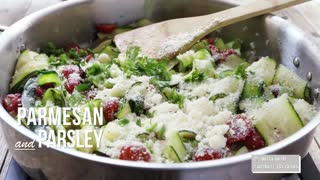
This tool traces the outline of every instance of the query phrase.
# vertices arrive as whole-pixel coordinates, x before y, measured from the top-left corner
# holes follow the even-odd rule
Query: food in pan
[[[83,48],[75,44],[62,49],[51,43],[45,48],[38,52],[27,49],[22,52],[17,62],[15,72],[10,85],[10,92],[3,100],[3,106],[13,117],[17,116],[18,107],[30,108],[53,107],[76,107],[103,108],[104,123],[98,126],[94,126],[83,123],[79,125],[57,126],[48,126],[44,128],[68,131],[74,129],[84,130],[94,129],[103,133],[98,148],[95,141],[91,141],[91,148],[76,147],[77,150],[123,160],[167,163],[211,160],[235,156],[271,145],[291,135],[300,129],[313,118],[315,111],[312,101],[311,91],[307,82],[285,66],[280,64],[270,57],[261,57],[254,61],[247,60],[241,48],[241,40],[236,40],[225,43],[220,37],[208,37],[197,43],[189,50],[173,59],[163,59],[159,60],[148,58],[139,52],[139,47],[132,47],[125,53],[120,53],[112,42],[113,35],[135,28],[152,23],[148,20],[144,19],[123,28],[118,28],[114,25],[97,25],[98,39],[102,42],[93,49]],[[26,125],[35,132],[42,127]]]

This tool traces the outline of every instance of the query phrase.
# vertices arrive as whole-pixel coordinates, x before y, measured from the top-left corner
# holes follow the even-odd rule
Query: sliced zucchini
[[[131,27],[120,27],[122,28],[117,28],[111,33],[114,35],[115,35],[126,32],[134,29],[130,28]]]
[[[124,103],[118,112],[116,116],[118,118],[116,119],[121,119],[126,118],[129,113],[131,113],[131,109],[129,103]]]
[[[169,62],[168,60],[166,67],[167,65],[167,68],[169,71],[173,69],[179,62],[176,60],[170,60]]]
[[[122,134],[123,129],[119,125],[119,124],[113,121],[110,121],[112,122],[108,122],[105,126],[102,127],[103,132],[101,141],[104,141],[105,140],[113,142],[117,140]]]
[[[314,116],[315,116],[316,112],[315,107],[304,100],[302,99],[294,99],[290,100],[294,108],[302,120],[304,124],[306,124],[310,121],[311,121]]]
[[[218,99],[214,102],[217,107],[218,107],[220,111],[227,110],[228,110],[233,113],[237,113],[239,109],[238,104],[239,106],[239,98],[240,94],[238,93],[234,93],[222,98]]]
[[[93,110],[93,108],[100,108],[101,106],[102,100],[100,99],[94,99],[90,101],[90,104],[92,109],[90,110]]]
[[[144,19],[141,19],[136,22],[129,25],[130,27],[135,28],[141,27],[153,24],[154,22],[146,18],[142,18]]]
[[[114,97],[119,97],[121,98],[125,96],[126,92],[126,91],[125,87],[121,86],[123,85],[115,84],[110,91],[110,95]],[[104,85],[106,86],[108,84],[108,86],[111,85],[107,83],[105,84]]]
[[[204,48],[202,49],[201,49],[197,51],[196,50],[195,58],[199,60],[208,60],[213,61],[213,59],[209,51],[205,48]]]
[[[112,61],[111,57],[107,54],[105,53],[101,53],[99,54],[98,54],[96,59],[98,59],[96,60],[102,64],[110,64]]]
[[[168,145],[165,152],[168,159],[173,161],[176,162],[181,162],[185,160],[187,154],[187,150],[181,138],[177,132],[173,132],[169,138],[168,143]]]
[[[50,126],[55,132],[58,137],[62,131],[63,132],[66,133],[67,131],[66,127],[68,127],[66,124],[65,126],[61,124],[51,124]],[[67,137],[64,137],[62,141],[66,140],[67,140]],[[61,141],[60,139],[58,140],[57,138],[56,141],[57,143],[59,140]],[[69,119],[68,117],[67,119]]]
[[[213,66],[211,61],[209,60],[195,60],[193,63],[193,70],[198,70],[198,71],[203,73],[208,77],[214,78],[216,76],[216,72]]]
[[[102,42],[97,46],[93,49],[94,54],[95,53],[99,53],[107,46],[111,45],[112,41],[113,40],[106,40]]]
[[[111,59],[116,58],[118,57],[119,53],[120,53],[118,49],[109,45],[105,47],[101,52],[102,53],[104,53],[108,55]]]
[[[142,19],[137,22],[138,27],[141,27],[153,24],[154,22],[149,19],[145,18]]]
[[[229,98],[230,100],[233,99],[233,101],[226,105],[226,109],[235,114],[239,111],[239,96],[230,96],[233,98]]]
[[[275,97],[272,91],[272,87],[268,86],[269,87],[264,87],[263,98],[267,100],[270,100],[275,98]]]
[[[225,50],[227,48],[224,42],[221,38],[216,38],[215,41],[215,46],[221,50]]]
[[[118,65],[114,64],[113,63],[109,69],[109,73],[112,78],[116,78],[120,76],[123,76],[123,72],[119,67]]]
[[[40,71],[35,71],[26,76],[12,87],[10,89],[10,93],[18,93],[16,92],[21,93],[23,91],[24,87],[29,79],[37,76],[39,72]]]
[[[142,141],[146,141],[149,140],[150,136],[150,134],[148,133],[141,133],[136,136],[136,137]]]
[[[215,93],[211,95],[215,95],[217,93],[223,93],[228,94],[238,92],[242,92],[243,84],[244,86],[244,81],[242,79],[235,76],[228,76],[216,82],[214,87],[213,88],[212,92],[216,92]]]
[[[192,50],[190,50],[186,52],[177,56],[177,60],[179,61],[179,69],[182,73],[183,72],[190,67],[195,59],[195,52]]]
[[[218,93],[214,95],[209,98],[209,100],[214,102],[218,99],[223,98],[227,96],[227,94],[223,93]]]
[[[105,153],[102,152],[98,150],[94,150],[96,151],[93,151],[93,155],[94,154],[98,156],[107,157],[111,157],[109,156]]]
[[[296,74],[295,73],[284,66],[280,64],[276,72],[273,82],[273,84],[278,84],[283,86],[287,86],[288,88],[292,89],[295,97],[300,99],[307,98],[311,95],[309,89],[311,89],[307,86],[307,82],[301,78]]]
[[[90,126],[88,125],[86,126],[85,126],[81,129],[79,134],[79,138],[75,138],[74,141],[80,141],[76,143],[79,144],[87,144],[91,146],[92,147],[76,147],[76,149],[83,152],[92,153],[96,150],[97,150],[97,146],[96,141],[97,141],[94,134],[95,134],[94,131],[97,131],[94,126]],[[90,140],[87,139],[89,136]],[[91,132],[88,132],[89,131]]]
[[[224,65],[232,69],[233,69],[237,68],[240,64],[244,63],[248,63],[246,61],[237,55],[231,55],[227,57],[225,62],[223,62]]]
[[[313,103],[313,96],[311,87],[308,85],[305,87],[304,94],[304,99],[309,103]]]
[[[85,96],[78,92],[74,92],[71,96],[70,95],[67,101],[68,103],[69,108],[70,107],[75,107],[81,105],[79,104],[83,104],[86,103],[86,99],[87,100]]]
[[[128,94],[125,96],[129,97],[127,96],[132,96],[136,97],[138,96],[143,97],[141,96],[147,92],[147,88],[146,86],[141,83],[143,82],[138,81],[136,82],[135,82],[131,85],[126,94]]]
[[[239,102],[239,109],[243,112],[253,111],[260,108],[266,101],[266,100],[260,97],[256,98],[250,98],[244,99]]]
[[[136,87],[142,84],[142,82],[138,81],[134,82],[131,86],[131,91],[132,89],[132,88]]]
[[[218,74],[218,76],[220,79],[230,76],[234,75],[234,71],[232,69],[228,69],[228,70],[223,71]]]
[[[229,60],[231,61],[227,60],[222,64],[221,64],[219,68],[224,69],[218,75],[219,78],[223,78],[229,76],[235,76],[244,79],[246,78],[246,69],[249,65],[250,64],[241,59],[237,59],[238,57],[239,56],[233,55],[228,57],[233,58]]]
[[[113,39],[115,35],[129,31],[133,29],[134,28],[128,27],[123,27],[121,28],[117,28],[113,31],[110,33],[103,33],[101,32],[97,33],[97,35],[99,39]]]
[[[38,80],[37,82],[39,86],[44,85],[49,83],[53,83],[57,86],[61,85],[61,82],[58,74],[54,71],[42,71],[38,76]]]
[[[90,111],[92,115],[92,117],[94,116],[94,112],[97,110],[99,110],[102,106],[102,100],[100,99],[94,99],[90,101],[89,104]],[[98,127],[98,125],[101,126],[104,124],[96,124]],[[102,122],[105,123],[106,123],[106,121]]]
[[[13,87],[19,83],[20,84],[21,84],[20,82],[25,80],[26,78],[27,77],[31,75],[29,74],[33,74],[34,76],[34,72],[36,72],[40,70],[48,69],[49,65],[47,56],[43,54],[42,54],[35,56],[34,59],[31,59],[30,62],[25,63],[18,69],[17,68],[13,77],[12,82],[10,85],[10,88],[13,89],[18,89],[20,88]],[[24,63],[21,63],[19,64],[23,64]]]
[[[294,94],[293,95],[293,90],[287,87],[280,86],[278,87],[279,89],[278,96],[280,96],[284,94],[288,94],[288,96],[293,96]]]
[[[59,90],[52,88],[50,88],[46,90],[43,96],[42,101],[43,102],[41,102],[43,106],[46,106],[48,102],[49,104],[50,102],[50,105],[58,106],[60,107],[64,107],[65,105],[65,100],[62,92]]]
[[[215,85],[213,91],[214,92],[213,96],[219,93],[224,93],[228,95],[224,97],[216,99],[214,103],[221,111],[226,109],[234,113],[238,113],[238,107],[240,96],[241,93],[244,85],[244,81],[242,79],[235,76],[230,76],[223,79],[222,79],[216,83],[216,87]]]
[[[243,79],[247,78],[246,71],[246,70],[249,65],[249,63],[245,62],[243,63],[241,63],[234,71],[234,75]]]
[[[259,82],[253,81],[245,81],[244,87],[241,95],[241,99],[252,98],[261,97],[263,95],[264,89],[264,85],[263,81]]]
[[[174,146],[168,146],[165,150],[166,157],[170,160],[172,160],[174,162],[182,162],[180,158],[179,157],[178,153],[176,151],[173,147]]]
[[[241,41],[239,39],[235,39],[235,40],[229,42],[224,45],[228,48],[234,49],[238,54],[241,54]]]
[[[281,97],[271,100],[263,105],[255,114],[255,126],[266,142],[269,145],[273,144],[289,136],[297,131],[303,127],[303,123],[299,116],[288,99],[288,95],[282,95]]]
[[[264,96],[268,97],[269,96],[268,100],[269,99],[272,99],[276,97],[278,97],[284,94],[286,94],[291,97],[294,97],[293,90],[290,88],[285,86],[281,86],[278,84],[274,85],[272,85],[268,87],[265,88]]]
[[[170,103],[178,104],[180,108],[182,108],[184,104],[185,97],[182,94],[178,93],[176,89],[174,88],[165,87],[162,91],[162,92],[166,98]]]
[[[23,51],[22,52],[19,57],[17,61],[16,67],[17,71],[19,69],[26,64],[34,60],[34,59],[38,54],[39,56],[39,54],[33,51],[31,51],[27,49]]]
[[[84,104],[81,104],[79,108],[80,110],[78,111],[83,112],[84,112],[86,108],[90,109],[90,102],[88,102]],[[92,121],[91,122],[85,121],[81,121],[80,126],[80,128],[82,128],[86,126],[89,126]],[[79,114],[80,119],[83,119],[84,114],[82,113]],[[92,118],[91,120],[93,120]]]
[[[256,62],[252,63],[246,70],[248,78],[248,79],[253,80],[259,81],[262,80],[266,85],[270,85],[272,83],[276,70],[276,62],[275,60],[268,57],[264,57],[262,58]]]
[[[193,46],[191,49],[195,51],[197,51],[201,49],[208,49],[208,44],[207,40],[202,40],[198,42],[194,45]]]
[[[178,134],[181,138],[183,142],[194,141],[196,139],[196,135],[198,135],[194,132],[189,130],[180,130],[178,133]]]
[[[237,150],[235,154],[236,156],[239,155],[244,154],[249,152],[249,151],[246,146],[241,147],[238,151]]]
[[[27,109],[35,106],[35,100],[36,102],[35,95],[35,89],[37,86],[37,79],[35,78],[30,78],[26,83],[24,87],[24,89],[22,94],[21,101],[22,107],[26,108]]]
[[[104,87],[108,89],[112,89],[115,85],[115,83],[111,82],[107,79],[104,84]]]

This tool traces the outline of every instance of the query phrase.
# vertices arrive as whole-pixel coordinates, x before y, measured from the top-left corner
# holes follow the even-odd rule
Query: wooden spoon
[[[140,47],[143,54],[151,58],[160,59],[166,57],[172,57],[187,50],[192,47],[192,45],[203,38],[210,33],[218,29],[237,22],[242,21],[257,16],[288,7],[304,2],[304,0],[257,0],[251,3],[222,11],[212,14],[201,16],[168,20],[143,27],[130,31],[116,35],[114,41],[121,52],[125,52],[131,46],[135,46]]]

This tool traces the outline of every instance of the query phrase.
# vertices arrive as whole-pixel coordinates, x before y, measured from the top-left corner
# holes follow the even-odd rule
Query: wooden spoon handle
[[[115,43],[121,52],[125,52],[129,46],[137,46],[141,48],[141,52],[149,57],[160,59],[164,57],[172,57],[187,50],[192,47],[192,45],[210,33],[225,26],[260,15],[264,14],[298,4],[304,2],[304,0],[257,0],[249,4],[243,5],[213,14],[201,16],[168,20],[166,21],[147,26],[117,35],[115,37]]]
[[[219,28],[241,21],[257,16],[275,11],[288,7],[299,4],[305,1],[306,0],[256,0],[254,2],[223,11],[214,14],[206,15],[210,22],[211,20],[210,26],[211,26],[209,31],[213,31]]]
[[[306,1],[304,0],[256,0],[256,1],[219,12],[212,14],[190,18],[190,22],[191,22],[197,27],[196,31],[199,33],[195,33],[194,38],[191,42],[186,44],[181,51],[184,51],[191,47],[194,43],[198,41],[204,37],[208,34],[216,30],[234,23],[238,22],[254,17],[265,14],[298,4]],[[191,25],[187,25],[185,28]]]

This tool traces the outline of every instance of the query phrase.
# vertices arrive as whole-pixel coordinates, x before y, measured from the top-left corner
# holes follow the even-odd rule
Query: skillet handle
[[[1,25],[0,25],[0,32],[6,31],[5,30],[9,27]]]

